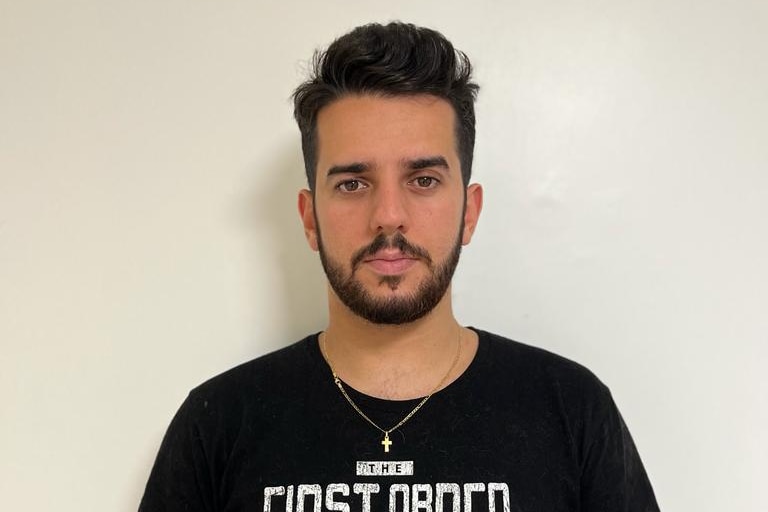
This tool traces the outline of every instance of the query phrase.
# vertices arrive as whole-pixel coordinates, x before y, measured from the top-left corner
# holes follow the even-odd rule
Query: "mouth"
[[[356,252],[351,259],[351,265],[353,274],[360,267],[366,267],[381,277],[398,276],[422,261],[427,267],[432,267],[432,261],[427,251],[420,247],[409,243],[400,232],[389,238],[380,233],[369,245]]]
[[[402,252],[398,250],[381,250],[370,256],[363,259],[363,263],[377,273],[381,275],[395,275],[403,273],[416,264],[419,260],[419,258]]]

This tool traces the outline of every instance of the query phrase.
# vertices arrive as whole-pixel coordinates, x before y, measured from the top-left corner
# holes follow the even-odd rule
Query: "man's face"
[[[474,184],[465,193],[456,145],[454,111],[447,101],[431,96],[386,97],[363,95],[344,97],[323,108],[317,118],[317,162],[315,192],[301,191],[299,206],[308,240],[313,249],[318,250],[331,287],[337,297],[354,313],[374,323],[399,324],[414,321],[431,311],[445,296],[458,260],[461,246],[470,242],[481,206],[482,190]]]

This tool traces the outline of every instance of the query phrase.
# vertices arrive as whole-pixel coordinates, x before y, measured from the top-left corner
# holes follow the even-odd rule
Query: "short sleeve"
[[[200,417],[200,410],[204,405],[191,393],[175,415],[164,437],[145,489],[138,512],[213,512],[215,508],[212,489],[211,474],[205,451],[205,442],[201,435],[197,419]]]
[[[612,399],[610,399],[608,409],[585,451],[582,463],[581,490],[581,511],[586,512],[658,512],[659,508],[651,485],[629,431]]]

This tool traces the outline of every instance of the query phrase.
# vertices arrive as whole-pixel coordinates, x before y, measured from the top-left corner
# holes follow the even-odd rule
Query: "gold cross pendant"
[[[385,434],[384,438],[381,442],[381,443],[384,447],[384,452],[387,453],[390,451],[390,446],[392,445],[392,441],[389,439],[388,432],[385,432]]]

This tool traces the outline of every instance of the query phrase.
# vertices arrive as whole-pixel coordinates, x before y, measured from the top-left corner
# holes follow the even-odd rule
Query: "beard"
[[[400,232],[388,237],[380,233],[369,245],[357,251],[350,260],[351,272],[346,272],[343,264],[330,258],[324,247],[320,230],[318,229],[318,246],[321,262],[330,285],[338,297],[353,313],[375,324],[400,325],[418,320],[434,309],[446,293],[458,264],[462,246],[463,217],[458,236],[450,252],[444,261],[435,264],[428,252],[423,248],[410,243]],[[403,296],[377,297],[370,293],[356,277],[355,273],[364,259],[385,248],[396,248],[406,256],[418,258],[425,263],[429,272],[413,293]],[[380,276],[380,285],[386,285],[393,291],[397,289],[403,277],[399,275]]]

